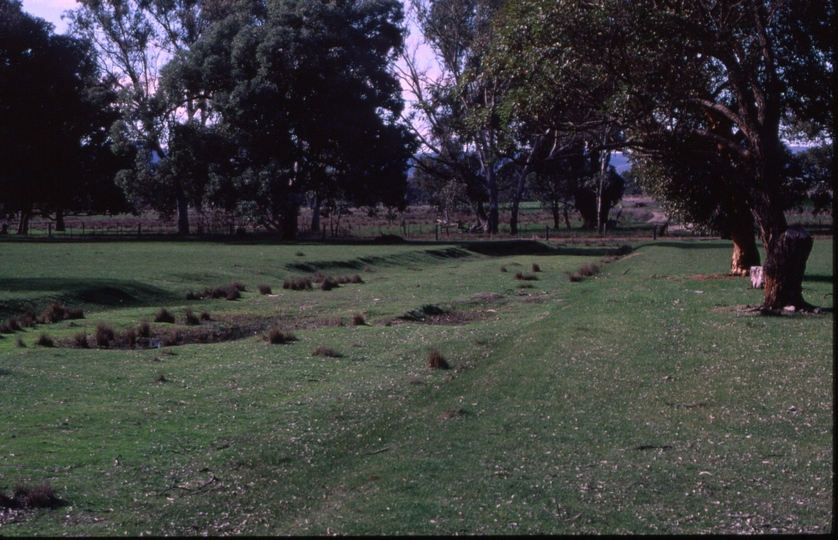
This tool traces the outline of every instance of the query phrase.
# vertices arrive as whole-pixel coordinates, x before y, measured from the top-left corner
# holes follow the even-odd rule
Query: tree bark
[[[729,234],[734,244],[730,270],[730,275],[743,276],[749,276],[751,266],[760,266],[761,258],[757,246],[754,230],[754,224],[753,217],[748,213],[746,214],[739,214],[730,216],[729,223]]]
[[[62,208],[56,209],[56,226],[55,228],[56,232],[66,232],[66,227],[64,217],[64,212]]]
[[[499,214],[498,189],[496,176],[493,167],[486,167],[486,178],[488,186],[489,196],[489,212],[486,230],[491,234],[498,234]]]
[[[188,201],[186,195],[180,189],[177,195],[177,234],[183,236],[189,235]]]
[[[763,270],[765,278],[765,296],[764,307],[770,309],[780,309],[790,306],[806,309],[812,307],[802,298],[802,283],[805,272],[806,263],[813,246],[813,239],[802,225],[796,225],[789,228],[776,239],[768,252]]]
[[[320,232],[320,206],[321,202],[319,194],[316,194],[313,206],[313,210],[310,230],[315,233]]]
[[[20,219],[17,230],[17,234],[22,235],[27,235],[29,231],[29,223],[32,213],[31,208],[27,208],[21,211]]]

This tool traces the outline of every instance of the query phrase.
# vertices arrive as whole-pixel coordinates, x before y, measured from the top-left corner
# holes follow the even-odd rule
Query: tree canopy
[[[621,144],[638,156],[661,160],[686,152],[705,170],[726,169],[720,178],[727,193],[751,212],[766,249],[766,307],[805,306],[801,293],[802,270],[812,240],[796,233],[783,237],[788,227],[783,211],[783,129],[806,124],[811,132],[832,136],[832,72],[833,60],[831,32],[834,10],[831,2],[814,0],[794,2],[743,0],[701,1],[643,0],[629,3],[617,0],[539,2],[535,0],[510,0],[499,25],[496,47],[505,69],[517,80],[516,106],[541,117],[557,102],[570,102],[619,129],[625,135]],[[682,190],[683,196],[692,197],[703,190]],[[702,175],[689,175],[690,179],[701,182]]]
[[[58,228],[63,228],[63,214],[68,212],[125,210],[124,200],[113,182],[113,175],[120,164],[110,150],[109,128],[119,115],[113,105],[116,97],[110,80],[102,78],[93,48],[87,41],[54,34],[52,24],[23,12],[20,3],[14,0],[0,0],[0,211],[20,215],[19,233],[26,233],[30,217],[37,214],[56,216]]]

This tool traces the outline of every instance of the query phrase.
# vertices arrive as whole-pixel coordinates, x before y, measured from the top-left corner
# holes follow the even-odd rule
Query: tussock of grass
[[[141,320],[140,324],[137,331],[138,337],[143,338],[149,338],[151,334],[150,330],[150,326],[148,322],[144,320]]]
[[[137,343],[137,334],[136,330],[132,328],[129,328],[122,332],[121,341],[124,346],[129,349],[134,349]]]
[[[268,295],[272,294],[272,291],[271,286],[265,284],[261,284],[257,286],[257,287],[261,295]]]
[[[428,367],[431,369],[437,369],[446,370],[450,369],[450,365],[437,349],[434,349],[430,354],[428,358]]]
[[[358,313],[353,316],[352,322],[353,326],[361,326],[366,324],[365,318],[364,318],[363,314]]]
[[[533,274],[526,274],[519,271],[520,272],[516,272],[515,277],[516,280],[531,281],[538,280],[538,277]]]
[[[289,332],[285,332],[280,330],[276,328],[272,328],[269,332],[267,336],[267,341],[271,344],[284,344],[292,342],[297,339],[293,333]]]
[[[532,266],[532,272],[540,272],[542,271],[540,265],[536,263],[533,263]]]
[[[80,332],[75,335],[72,340],[71,345],[72,347],[80,349],[87,349],[91,347],[88,341],[86,332]]]
[[[173,324],[175,323],[175,319],[174,315],[169,312],[166,308],[161,308],[159,312],[154,316],[154,322],[161,323],[166,323]]]
[[[200,324],[200,319],[191,309],[187,309],[185,313],[185,317],[184,321],[185,325],[195,326]]]
[[[54,341],[47,333],[43,332],[40,335],[36,343],[38,346],[45,347],[54,347]]]
[[[341,358],[343,355],[334,349],[326,347],[318,346],[312,353],[313,356],[320,356],[334,358]]]
[[[112,328],[102,323],[99,323],[96,328],[94,339],[96,345],[100,348],[108,348],[110,344],[115,338],[115,334]]]
[[[19,485],[14,488],[12,496],[10,497],[0,492],[0,508],[17,509],[54,508],[64,505],[64,502],[55,493],[50,484],[45,483],[37,486]]]
[[[16,341],[16,346],[20,348],[24,348],[27,346],[22,338],[23,337],[18,337]]]
[[[43,323],[54,323],[70,319],[84,319],[83,311],[80,309],[70,309],[57,303],[51,303],[38,319],[38,322]]]

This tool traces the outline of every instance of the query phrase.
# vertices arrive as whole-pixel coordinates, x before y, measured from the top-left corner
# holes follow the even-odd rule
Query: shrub
[[[312,355],[317,356],[321,356],[335,358],[340,358],[344,356],[334,349],[320,346],[319,346],[313,351]]]
[[[82,332],[75,335],[72,341],[72,346],[76,348],[82,349],[86,349],[91,348],[88,341],[86,332]]]
[[[297,340],[293,333],[289,332],[283,332],[276,328],[270,330],[267,338],[270,344],[283,344],[291,342]]]
[[[355,326],[361,326],[366,324],[365,318],[362,314],[358,313],[353,316],[352,323]]]
[[[448,363],[438,350],[434,349],[430,354],[428,360],[428,365],[430,369],[441,369],[446,370],[451,368]]]
[[[159,312],[155,315],[154,322],[161,323],[168,323],[172,324],[175,323],[175,317],[165,308],[161,308]]]
[[[185,324],[194,326],[200,324],[200,320],[198,316],[194,314],[194,313],[191,309],[187,309],[185,313]]]
[[[103,348],[109,347],[111,341],[115,340],[115,335],[113,329],[107,326],[100,322],[97,326],[94,339],[98,347]]]
[[[267,295],[272,294],[272,290],[270,286],[265,284],[259,284],[258,287],[259,293],[262,295]]]
[[[43,332],[39,337],[36,343],[38,346],[45,347],[53,347],[54,343],[51,337],[47,333]]]
[[[141,320],[140,324],[137,331],[138,337],[145,338],[150,338],[150,326],[148,322],[144,320]]]
[[[540,267],[541,266],[536,263],[533,263],[532,266],[532,272],[540,272],[542,271]]]

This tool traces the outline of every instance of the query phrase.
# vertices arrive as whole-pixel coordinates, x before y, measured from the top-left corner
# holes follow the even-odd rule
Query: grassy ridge
[[[0,340],[0,434],[0,487],[48,480],[69,506],[35,513],[0,528],[1,534],[326,534],[560,533],[822,531],[832,520],[832,314],[768,318],[738,313],[735,306],[760,303],[761,291],[749,290],[745,279],[717,279],[729,256],[729,242],[650,243],[576,284],[566,275],[606,254],[598,247],[542,255],[433,246],[231,246],[131,244],[89,245],[119,251],[111,269],[92,270],[77,247],[2,244],[17,263],[0,269],[0,301],[37,303],[67,292],[12,291],[7,281],[40,272],[43,281],[117,279],[157,290],[125,308],[89,302],[86,320],[47,325],[20,334],[29,347],[15,348],[12,334]],[[67,336],[100,318],[127,327],[164,305],[175,311],[185,309],[184,293],[231,280],[245,281],[249,289],[238,302],[200,300],[193,305],[217,313],[310,322],[293,344],[272,346],[259,339],[143,351],[48,349],[32,346],[40,331]],[[832,244],[818,241],[808,264],[803,296],[815,304],[832,307]],[[328,291],[291,292],[275,286],[280,280],[312,270],[362,272],[365,283]],[[469,314],[454,325],[381,324],[429,303],[451,313]],[[427,355],[436,347],[456,369],[447,372],[427,370]],[[518,288],[515,271],[529,272],[534,261],[542,268],[531,288]],[[321,324],[363,311],[367,326]],[[342,358],[312,356],[317,346],[335,348]],[[262,281],[274,285],[275,297],[252,293]]]

